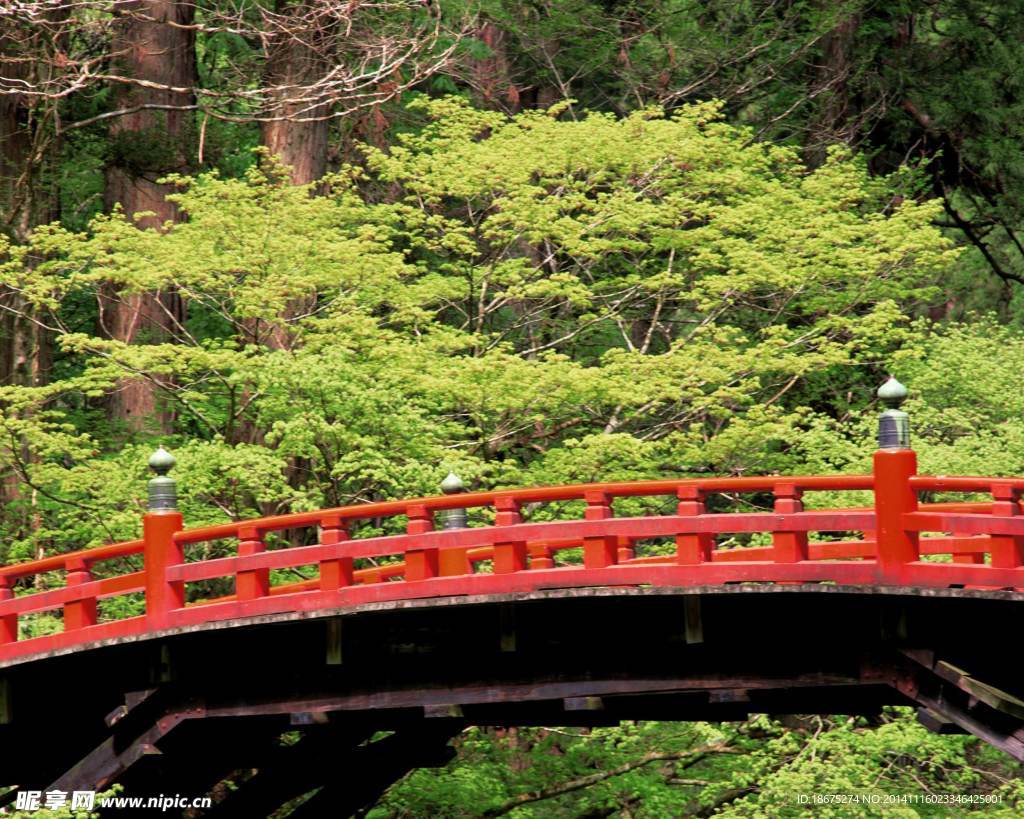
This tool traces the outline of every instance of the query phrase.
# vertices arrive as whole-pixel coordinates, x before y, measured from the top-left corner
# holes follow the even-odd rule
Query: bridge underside
[[[466,725],[606,725],[626,719],[730,721],[751,714],[872,714],[889,704],[917,706],[921,720],[934,730],[971,732],[1024,760],[1024,683],[1016,667],[1024,595],[1005,592],[858,588],[812,585],[737,585],[702,589],[556,589],[530,594],[420,601],[226,623],[0,666],[0,785],[40,790],[101,789],[120,781],[129,793],[200,795],[230,776],[240,786],[212,809],[211,815],[263,815],[313,789],[323,788],[294,815],[345,815],[373,802],[389,784],[412,768],[443,764],[449,757],[448,740]]]

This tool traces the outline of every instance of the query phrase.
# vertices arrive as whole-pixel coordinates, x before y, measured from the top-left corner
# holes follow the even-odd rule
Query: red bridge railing
[[[0,568],[0,663],[113,639],[194,627],[204,623],[283,613],[335,610],[370,602],[531,591],[549,588],[646,585],[684,587],[732,583],[808,583],[1024,590],[1024,519],[1020,503],[1024,479],[918,476],[915,454],[907,448],[885,448],[875,453],[873,474],[852,476],[718,478],[607,483],[480,492],[367,504],[183,530],[181,514],[170,509],[146,514],[142,539]],[[869,508],[804,509],[806,493],[872,490],[875,504]],[[771,511],[710,512],[706,504],[712,495],[769,494],[774,498]],[[674,497],[674,513],[616,517],[616,500],[633,497]],[[19,618],[46,612],[63,612],[63,632],[19,640]],[[142,592],[146,613],[121,619],[100,618],[98,600]],[[566,501],[583,502],[582,516],[530,522],[522,516],[537,505]],[[459,509],[481,509],[494,522],[463,528],[435,528],[435,518]],[[234,579],[234,595],[188,602],[188,585],[220,578]],[[353,538],[353,524],[386,519],[404,521],[405,533]],[[316,528],[314,545],[268,549],[272,533]],[[143,570],[95,579],[92,572],[107,562],[141,554]],[[230,556],[188,561],[196,545],[227,540],[237,543]],[[724,549],[720,537],[740,533],[770,534],[770,545]],[[918,505],[923,492],[982,494],[984,501]],[[270,570],[304,567],[316,572],[310,580],[271,585]],[[53,572],[64,572],[64,586],[38,591],[29,580]],[[637,556],[637,547],[658,539],[667,553]],[[570,562],[562,552],[578,548],[582,557]],[[359,563],[383,559],[393,562],[360,568]],[[825,533],[831,540],[811,541],[810,533]]]

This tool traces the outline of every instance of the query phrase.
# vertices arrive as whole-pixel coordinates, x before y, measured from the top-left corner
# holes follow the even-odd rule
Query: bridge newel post
[[[438,549],[435,547],[410,549],[406,551],[405,558],[405,581],[416,581],[432,578],[438,576]],[[406,514],[408,519],[407,528],[407,534],[411,536],[423,534],[434,530],[434,523],[433,512],[423,505],[418,504],[407,507]]]
[[[70,631],[97,624],[97,598],[93,596],[67,602],[64,607],[64,631]],[[66,565],[66,587],[72,587],[79,586],[89,582],[93,579],[88,563],[83,558],[75,558],[68,561]]]
[[[177,509],[176,481],[166,475],[177,461],[162,446],[149,458],[149,467],[157,474],[149,483],[149,505],[143,520],[143,527],[146,615],[150,630],[169,627],[171,611],[185,607],[184,581],[170,581],[167,577],[168,568],[184,562],[184,551],[182,545],[174,541],[174,534],[183,528],[183,517]]]
[[[494,573],[511,573],[525,570],[527,566],[527,546],[525,541],[521,540],[495,541],[494,552],[493,569]],[[497,496],[494,501],[496,513],[495,520],[495,527],[512,526],[521,523],[520,504],[516,498],[507,496]]]
[[[320,561],[320,590],[325,591],[333,591],[354,584],[354,562],[352,556],[338,556]],[[348,528],[348,521],[337,515],[332,515],[321,520],[320,544],[326,546],[336,546],[350,540],[350,534]]]
[[[695,533],[679,534],[676,537],[677,563],[681,565],[692,565],[711,561],[711,555],[714,545],[714,537],[712,533],[699,532]],[[677,488],[676,494],[679,501],[677,508],[677,515],[683,517],[698,517],[706,512],[705,500],[706,496],[705,492],[697,486],[685,485]]]
[[[7,614],[5,615],[0,615],[0,645],[8,643],[16,642],[18,638],[18,614]],[[0,576],[0,603],[14,598],[13,581],[9,576]]]
[[[583,545],[584,568],[603,568],[616,564],[618,556],[618,538],[614,536],[598,536],[584,538]],[[607,493],[600,491],[587,491],[583,497],[587,504],[584,514],[584,520],[602,520],[609,519],[614,516],[610,497]]]
[[[441,549],[439,556],[439,573],[443,576],[455,576],[473,573],[473,568],[468,548]],[[462,507],[445,510],[442,519],[442,528],[448,531],[468,528],[468,518],[466,509]],[[441,490],[444,495],[451,496],[462,494],[466,491],[463,481],[454,472],[450,472],[440,485]]]
[[[909,564],[919,560],[919,534],[906,529],[904,516],[918,510],[917,493],[909,481],[917,472],[917,455],[910,447],[909,416],[899,408],[907,396],[907,389],[894,378],[890,378],[878,391],[878,397],[889,407],[879,417],[878,441],[879,447],[873,458],[874,488],[878,571],[881,579],[887,581],[902,582]]]

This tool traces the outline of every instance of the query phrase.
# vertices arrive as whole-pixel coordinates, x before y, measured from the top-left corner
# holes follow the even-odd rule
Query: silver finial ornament
[[[149,457],[148,466],[157,475],[149,481],[148,488],[149,499],[148,506],[148,512],[162,512],[177,511],[177,497],[176,480],[166,474],[176,465],[176,459],[166,450],[161,446]]]
[[[910,449],[910,434],[909,415],[900,409],[908,394],[908,389],[894,377],[890,377],[878,390],[876,395],[888,408],[879,416],[878,435],[878,444],[881,449]]]
[[[443,516],[442,528],[446,530],[467,528],[468,524],[467,513],[465,507],[446,510]],[[443,494],[451,496],[465,492],[465,487],[463,481],[454,472],[450,472],[442,482],[440,487]]]
[[[440,486],[442,493],[446,495],[458,494],[464,491],[464,482],[453,472],[449,472],[447,476],[442,482]]]

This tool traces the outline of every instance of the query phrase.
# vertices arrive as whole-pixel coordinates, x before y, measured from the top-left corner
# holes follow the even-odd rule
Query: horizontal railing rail
[[[1024,478],[916,476],[914,453],[906,449],[878,451],[873,474],[848,476],[779,476],[614,482],[467,493],[365,504],[184,529],[177,511],[153,511],[143,518],[144,538],[0,567],[0,663],[118,638],[283,612],[341,609],[367,602],[589,586],[655,585],[681,587],[750,582],[1024,589],[1024,515],[1020,504]],[[805,509],[805,493],[873,491],[874,505],[860,508]],[[770,509],[737,512],[708,510],[711,495],[770,495]],[[675,508],[669,513],[616,516],[616,501],[627,498],[674,498]],[[145,613],[124,617],[104,616],[98,601],[127,594],[140,594]],[[236,540],[233,553],[188,561],[187,552],[198,544]],[[56,612],[63,621],[63,630],[39,635],[22,633],[36,615]],[[274,548],[273,533],[314,528],[313,544]],[[918,504],[919,493],[987,495],[990,499]],[[272,584],[271,571],[304,570],[312,577]],[[234,591],[204,600],[197,596],[213,580]],[[452,526],[451,511],[481,509],[471,525],[463,518]],[[730,538],[760,535],[762,543],[731,545]],[[582,515],[573,517],[572,507],[542,507],[566,502],[583,503]],[[361,522],[372,522],[373,536],[359,536]],[[378,534],[385,520],[402,532]]]

